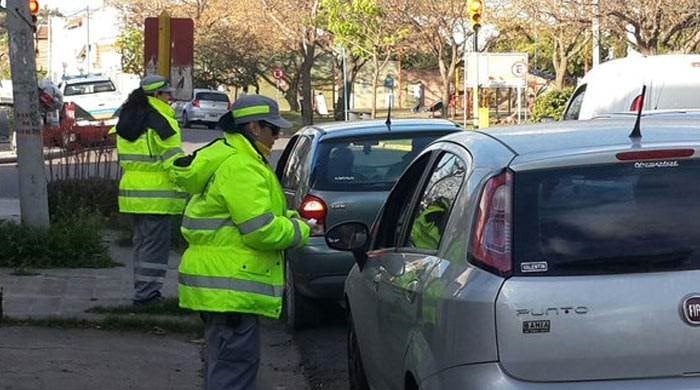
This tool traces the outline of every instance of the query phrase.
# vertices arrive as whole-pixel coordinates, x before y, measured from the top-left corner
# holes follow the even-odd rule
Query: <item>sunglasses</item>
[[[263,121],[261,125],[271,130],[273,136],[275,136],[279,135],[280,131],[280,127],[273,125],[267,122]]]

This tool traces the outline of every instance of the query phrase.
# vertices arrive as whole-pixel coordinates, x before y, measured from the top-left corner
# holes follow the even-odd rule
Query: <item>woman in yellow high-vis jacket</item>
[[[284,281],[284,249],[306,245],[311,227],[296,213],[288,210],[284,193],[267,160],[280,129],[290,127],[290,123],[280,117],[278,107],[274,100],[258,95],[246,95],[234,102],[231,112],[223,116],[219,123],[224,132],[224,137],[199,150],[192,156],[180,158],[171,172],[176,182],[193,195],[185,211],[181,230],[189,245],[180,263],[179,290],[180,306],[202,312],[207,343],[206,389],[254,389],[259,362],[259,336],[258,315],[277,319],[281,312]]]
[[[181,146],[181,133],[172,108],[168,105],[173,91],[164,77],[153,74],[142,79],[140,88],[133,91],[122,107],[116,128],[119,163],[123,171],[119,186],[119,195],[118,200],[120,212],[134,215],[134,304],[157,303],[161,298],[161,290],[167,270],[171,237],[171,215],[181,215],[185,205],[187,194],[177,188],[168,175],[168,171],[176,159],[184,155]]]

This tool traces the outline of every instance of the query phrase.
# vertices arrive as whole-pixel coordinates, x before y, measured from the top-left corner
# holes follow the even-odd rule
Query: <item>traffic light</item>
[[[483,10],[483,0],[468,0],[469,2],[468,7],[471,24],[474,29],[478,29],[481,24],[481,17]]]
[[[31,17],[33,27],[36,31],[37,18],[39,13],[40,7],[38,0],[28,0],[29,9]]]

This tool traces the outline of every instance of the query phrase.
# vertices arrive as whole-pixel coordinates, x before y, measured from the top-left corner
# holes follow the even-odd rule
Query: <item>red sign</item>
[[[281,68],[274,68],[272,73],[274,78],[278,80],[280,80],[284,78],[285,74],[283,69]]]

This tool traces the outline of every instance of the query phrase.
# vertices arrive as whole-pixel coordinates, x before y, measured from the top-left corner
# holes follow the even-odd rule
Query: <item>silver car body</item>
[[[372,229],[372,242],[364,269],[354,266],[345,283],[345,294],[366,378],[373,389],[494,389],[700,389],[700,328],[684,321],[681,307],[684,297],[700,292],[700,270],[561,276],[519,274],[503,277],[469,261],[469,249],[484,187],[489,180],[506,169],[517,174],[557,168],[629,163],[618,160],[617,153],[675,149],[700,151],[700,115],[662,119],[646,118],[642,123],[642,141],[628,139],[635,118],[570,122],[461,133],[444,137],[427,148],[404,173],[395,186]],[[385,229],[401,238],[401,227],[411,219],[431,169],[430,162],[448,152],[462,162],[461,182],[437,251],[423,251],[382,243]],[[409,178],[413,169],[421,174]]]
[[[186,127],[193,123],[204,124],[211,128],[215,127],[221,116],[225,114],[229,108],[229,98],[225,93],[213,90],[203,89],[193,89],[193,99],[184,104],[180,110],[176,110],[179,119]]]

